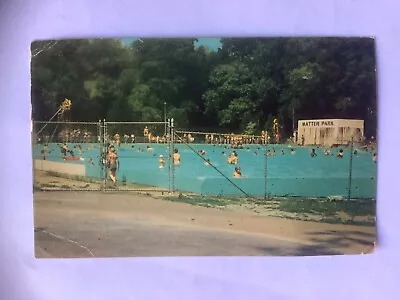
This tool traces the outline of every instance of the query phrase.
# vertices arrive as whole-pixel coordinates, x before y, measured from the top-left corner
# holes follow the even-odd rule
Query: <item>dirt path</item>
[[[168,201],[134,193],[54,192],[36,192],[35,197],[35,227],[39,229],[35,233],[37,256],[70,257],[91,256],[86,249],[78,245],[87,245],[96,256],[128,256],[137,255],[141,256],[178,255],[309,255],[343,253],[355,254],[363,252],[367,253],[372,250],[375,239],[375,228],[371,227],[327,224],[253,215],[248,213],[221,210]]]

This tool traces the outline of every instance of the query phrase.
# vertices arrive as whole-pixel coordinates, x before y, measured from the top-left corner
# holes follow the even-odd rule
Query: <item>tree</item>
[[[246,39],[230,38],[221,40],[222,48],[217,51],[211,51],[204,47],[196,47],[196,39],[139,39],[129,46],[122,45],[119,40],[108,39],[41,41],[32,43],[32,91],[33,119],[38,120],[47,120],[53,115],[64,98],[72,99],[71,121],[96,121],[104,118],[114,121],[160,121],[164,119],[164,103],[166,103],[168,117],[173,117],[178,127],[192,129],[207,127],[222,131],[258,133],[262,130],[270,129],[273,118],[278,118],[283,127],[283,136],[291,135],[298,119],[325,118],[359,118],[365,120],[366,135],[376,135],[376,76],[374,40],[369,38],[253,38]]]

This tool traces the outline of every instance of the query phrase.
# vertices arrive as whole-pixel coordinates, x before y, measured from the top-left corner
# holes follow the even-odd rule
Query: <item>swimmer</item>
[[[285,153],[284,149],[282,149],[281,152],[282,155],[286,154]]]
[[[324,154],[324,155],[328,156],[331,155],[331,150],[329,149],[325,149]]]
[[[358,153],[356,149],[355,149],[353,153],[355,155],[359,154]]]
[[[176,150],[175,148],[173,155],[173,161],[174,165],[180,165],[181,160],[180,159],[180,155],[177,148]]]
[[[209,166],[210,164],[210,159],[207,159],[204,163],[205,166]]]
[[[146,146],[146,151],[148,152],[152,152],[154,149],[149,146]]]
[[[203,156],[206,154],[206,150],[205,152],[202,148],[200,151],[199,149],[199,154]]]
[[[63,158],[64,160],[67,154],[68,148],[68,147],[66,143],[65,142],[61,148],[62,159]]]
[[[311,155],[312,158],[317,156],[317,155],[314,148],[313,148],[310,155]]]
[[[373,160],[376,164],[377,162],[377,153],[374,153],[373,156]]]
[[[229,156],[227,160],[229,164],[235,164],[235,166],[238,162],[238,155],[236,151],[233,151]]]
[[[296,153],[294,148],[291,148],[290,153],[291,155],[295,155]]]
[[[340,149],[337,155],[337,158],[343,158],[344,156],[344,154],[343,149]]]
[[[233,173],[233,177],[236,178],[241,178],[242,176],[242,175],[240,167],[235,167],[235,169]]]
[[[273,147],[271,155],[274,156],[276,155],[276,152],[274,148]]]
[[[162,154],[161,156],[160,154],[159,159],[159,168],[164,168],[165,164],[165,161]]]

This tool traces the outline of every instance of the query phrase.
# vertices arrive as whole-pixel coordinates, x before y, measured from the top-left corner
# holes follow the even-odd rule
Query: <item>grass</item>
[[[318,199],[286,199],[279,201],[279,209],[282,211],[296,213],[314,213],[321,214],[325,216],[333,216],[340,212],[346,213],[352,216],[362,216],[375,215],[376,211],[376,205],[375,201],[369,200],[362,200],[340,201],[333,201]]]
[[[101,180],[84,176],[74,175],[69,175],[56,172],[52,171],[46,171],[45,174],[46,175],[48,176],[62,178],[77,181],[88,183],[100,183],[101,181]]]
[[[270,216],[300,220],[315,220],[326,223],[360,225],[375,225],[376,205],[375,201],[368,200],[335,201],[324,199],[284,198],[254,199],[228,197],[222,197],[202,196],[198,195],[190,196],[180,194],[176,197],[170,196],[163,198],[169,201],[185,203],[198,206],[218,208],[227,208],[227,206],[242,206],[250,211],[259,215],[261,210],[268,211]],[[355,217],[364,217],[364,218],[356,220]]]
[[[34,186],[34,190],[39,190],[42,188],[57,188],[68,189],[72,190],[77,188],[82,189],[86,189],[90,188],[91,184],[104,185],[104,179],[93,178],[84,176],[74,175],[70,175],[62,173],[51,171],[47,171],[43,174],[50,177],[60,178],[78,182],[82,182],[82,185],[76,186],[74,184],[71,186],[67,184],[63,184],[60,186],[61,183],[55,180],[47,183],[36,184],[36,186]],[[127,183],[126,177],[124,175],[122,180],[116,184],[107,180],[105,183],[105,188],[109,190],[128,189],[126,190],[133,189],[131,190],[144,188],[149,186],[140,185],[133,183]]]
[[[179,194],[178,197],[170,196],[162,198],[173,202],[179,202],[194,205],[206,207],[225,207],[231,204],[239,204],[244,201],[240,199],[242,198],[228,198],[222,197],[200,196],[189,196],[181,194]]]

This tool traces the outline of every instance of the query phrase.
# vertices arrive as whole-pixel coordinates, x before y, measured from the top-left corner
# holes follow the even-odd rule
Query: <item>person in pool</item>
[[[107,157],[107,165],[109,169],[109,175],[111,180],[115,183],[116,183],[116,172],[119,168],[119,160],[115,150],[114,146],[110,146],[109,151]]]
[[[68,147],[66,143],[65,142],[61,148],[61,150],[62,158],[65,159],[67,155]]]
[[[314,147],[311,151],[311,154],[310,154],[312,158],[316,157],[317,155],[315,150]]]
[[[340,149],[337,155],[337,158],[343,158],[344,156],[344,154],[343,149]]]
[[[291,152],[290,150],[291,155],[295,155],[296,153],[294,148],[291,148]]]
[[[159,168],[164,168],[165,164],[165,161],[162,154],[161,156],[160,154],[159,159]]]
[[[173,161],[174,165],[180,165],[181,159],[180,160],[180,155],[177,148],[176,150],[175,148],[173,155]]]
[[[229,156],[227,160],[229,164],[235,164],[235,166],[238,162],[238,155],[236,151],[233,151]]]
[[[206,151],[202,149],[200,151],[199,149],[199,154],[203,156],[206,154]]]
[[[331,155],[331,151],[329,148],[325,149],[324,154],[324,155],[329,156]]]
[[[373,160],[376,164],[377,162],[377,153],[374,153],[373,156]]]
[[[233,177],[236,178],[241,178],[242,176],[242,175],[240,167],[235,167],[235,169],[233,173]]]
[[[205,166],[210,166],[210,159],[207,159],[204,163]]]

